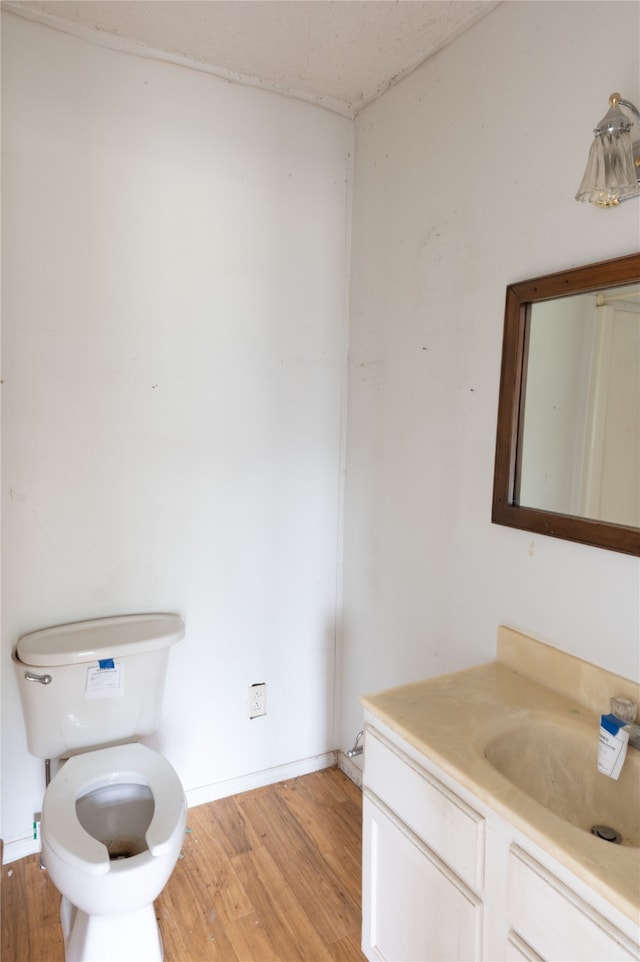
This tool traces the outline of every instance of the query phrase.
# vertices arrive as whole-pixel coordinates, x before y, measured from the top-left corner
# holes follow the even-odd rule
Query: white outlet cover
[[[248,694],[248,714],[250,719],[266,715],[266,683],[258,683],[250,686]]]

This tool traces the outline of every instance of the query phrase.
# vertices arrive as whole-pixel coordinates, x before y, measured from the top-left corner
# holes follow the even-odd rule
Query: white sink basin
[[[534,715],[529,720],[514,724],[489,740],[485,746],[485,757],[502,774],[516,786],[553,813],[588,832],[595,826],[608,826],[620,834],[622,846],[640,847],[640,751],[630,747],[618,782],[597,771],[598,729],[563,717]],[[602,840],[603,845],[612,844]]]

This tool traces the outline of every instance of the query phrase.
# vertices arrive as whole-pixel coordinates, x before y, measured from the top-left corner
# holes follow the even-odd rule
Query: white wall
[[[171,655],[165,722],[158,742],[196,798],[221,782],[349,744],[361,722],[360,693],[492,658],[497,624],[506,622],[630,677],[638,677],[638,560],[491,525],[490,510],[505,284],[639,248],[638,204],[603,212],[573,202],[594,127],[613,89],[638,102],[638,4],[507,2],[360,114],[357,120],[342,647],[336,674],[341,722],[331,731],[338,552],[341,390],[345,351],[344,276],[351,124],[316,108],[176,68],[104,50],[7,16],[3,36],[3,351],[3,768],[5,840],[27,833],[42,792],[41,765],[27,754],[8,653],[21,632],[64,620],[147,608],[181,611],[188,623],[188,637]],[[269,687],[267,719],[246,721],[246,686],[265,679]],[[616,44],[602,43],[602,21],[615,24]]]
[[[360,693],[492,659],[497,625],[505,622],[628,677],[640,678],[639,560],[618,554],[492,525],[490,514],[505,288],[508,283],[637,250],[640,246],[638,201],[606,212],[573,201],[585,164],[594,126],[607,109],[607,96],[616,89],[633,102],[640,101],[638,50],[640,11],[638,3],[506,2],[358,116],[353,230],[342,672],[342,745],[346,745],[363,718],[357,700]],[[615,43],[603,43],[603,23],[613,25]]]
[[[8,842],[29,834],[43,795],[42,762],[29,757],[9,654],[20,633],[69,620],[146,610],[177,610],[187,621],[187,638],[171,652],[163,728],[157,741],[197,801],[214,793],[219,783],[334,750],[333,695],[342,423],[346,345],[345,258],[352,134],[351,121],[319,108],[184,69],[108,50],[10,15],[3,15],[3,559],[3,838]],[[247,686],[264,680],[268,688],[268,717],[251,722],[247,717]]]

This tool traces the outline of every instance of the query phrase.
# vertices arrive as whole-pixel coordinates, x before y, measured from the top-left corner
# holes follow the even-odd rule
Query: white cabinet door
[[[386,742],[379,734],[367,728],[365,736],[365,761],[364,784],[380,802],[390,810],[462,879],[474,890],[481,890],[483,884],[485,819],[408,757],[397,747]]]
[[[481,958],[482,918],[482,903],[441,861],[388,810],[384,810],[365,794],[364,805],[363,913],[363,950],[369,959],[390,962],[472,962]]]

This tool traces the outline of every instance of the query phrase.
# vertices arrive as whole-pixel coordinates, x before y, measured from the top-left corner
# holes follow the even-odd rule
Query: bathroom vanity
[[[363,949],[368,959],[401,962],[460,960],[575,960],[579,962],[640,959],[640,752],[631,748],[618,783],[597,772],[598,718],[612,694],[637,699],[639,686],[511,630],[500,627],[495,663],[364,697],[365,731],[363,895]],[[592,835],[592,824],[614,824],[623,839],[619,845]]]

